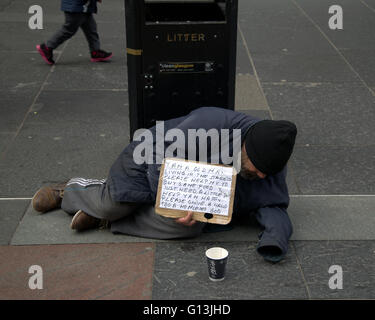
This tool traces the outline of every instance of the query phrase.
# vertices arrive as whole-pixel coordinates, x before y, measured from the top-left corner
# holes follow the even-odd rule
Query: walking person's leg
[[[65,16],[65,22],[61,28],[46,42],[47,47],[51,49],[55,49],[64,42],[72,37],[78,30],[81,25],[84,21],[86,16],[82,13],[74,13],[64,12]]]
[[[99,36],[97,30],[97,25],[92,13],[86,13],[86,17],[84,21],[80,26],[88,42],[89,46],[90,52],[94,51],[98,51],[100,48],[100,41]]]
[[[80,27],[83,31],[88,42],[91,56],[91,61],[95,62],[106,61],[112,57],[112,53],[101,50],[99,36],[97,30],[97,24],[92,13],[86,13],[86,18]]]
[[[44,60],[49,64],[54,64],[53,55],[53,50],[55,49],[65,41],[71,38],[77,31],[82,23],[84,22],[85,16],[83,13],[74,13],[64,12],[65,18],[65,22],[61,28],[45,43],[36,46],[37,50],[41,55]]]

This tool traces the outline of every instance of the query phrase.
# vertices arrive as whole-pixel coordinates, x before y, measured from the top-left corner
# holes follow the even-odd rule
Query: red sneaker
[[[37,49],[40,54],[46,63],[50,65],[52,65],[56,62],[53,59],[53,49],[48,48],[44,43],[41,44],[36,46]]]
[[[102,50],[98,50],[96,51],[92,51],[91,54],[91,61],[94,62],[98,62],[105,61],[109,60],[112,56],[113,55],[112,52],[107,52]]]

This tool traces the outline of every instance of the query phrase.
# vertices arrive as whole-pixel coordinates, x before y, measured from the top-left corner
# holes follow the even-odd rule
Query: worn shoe
[[[36,46],[37,49],[40,54],[46,63],[50,65],[52,65],[56,62],[53,59],[53,49],[48,48],[44,43],[41,44]]]
[[[91,61],[94,62],[100,62],[109,60],[112,56],[113,55],[112,52],[107,52],[102,50],[98,50],[96,51],[92,51],[91,54]]]
[[[108,226],[108,221],[99,219],[91,216],[87,214],[84,211],[80,210],[73,216],[70,227],[74,230],[81,231],[98,228],[107,228]]]
[[[35,194],[32,199],[32,205],[35,211],[44,213],[57,208],[61,207],[62,197],[63,199],[64,190],[66,186],[66,183],[59,184],[44,187],[38,190]]]

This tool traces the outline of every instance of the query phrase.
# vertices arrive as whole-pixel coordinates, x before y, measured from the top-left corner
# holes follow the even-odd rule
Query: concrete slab
[[[87,46],[85,43],[78,49],[71,50],[73,43],[69,43],[60,59],[59,60],[52,75],[49,77],[48,82],[45,87],[45,90],[53,90],[61,88],[65,90],[73,90],[78,89],[82,90],[86,89],[91,90],[100,89],[127,90],[127,73],[125,55],[121,55],[121,52],[114,52],[114,58],[108,61],[99,63],[94,63],[90,61],[89,51]],[[108,50],[112,48],[104,48]]]
[[[304,275],[309,291],[309,296],[313,299],[375,299],[375,275],[374,271],[375,255],[375,243],[372,241],[318,241],[311,242],[293,242],[296,249],[296,253]],[[340,266],[342,269],[342,289],[330,289],[329,285],[329,281],[332,276],[337,275],[337,270],[329,272],[330,266]]]
[[[26,210],[29,205],[29,201],[25,200],[16,200],[18,201],[12,200],[8,201],[0,200],[0,245],[7,245],[9,244],[14,233]]]
[[[284,261],[277,265],[273,265],[266,262],[255,251],[256,243],[227,243],[216,242],[207,244],[177,244],[157,243],[156,248],[153,281],[153,299],[194,299],[198,300],[206,299],[307,299],[307,292],[303,282],[297,262],[293,253],[289,253]],[[204,250],[215,246],[221,246],[227,249],[229,253],[225,279],[221,282],[212,282],[208,277],[208,269]]]
[[[269,110],[268,104],[260,87],[259,86],[257,81],[254,75],[248,74],[237,74],[236,79],[236,86],[235,105],[236,110]]]
[[[298,82],[294,83],[282,82],[277,83],[272,83],[262,84],[266,97],[275,119],[286,119],[295,122],[299,130],[297,138],[297,144],[302,145],[353,146],[363,146],[372,145],[375,138],[374,126],[375,120],[375,98],[367,88],[361,84],[342,84],[318,82],[304,83]]]
[[[321,54],[332,55],[336,53],[335,49],[331,45],[316,27],[311,24],[306,26],[304,20],[302,24],[295,21],[295,26],[283,27],[278,24],[274,23],[271,24],[266,27],[263,25],[257,25],[250,21],[244,20],[244,22],[240,22],[240,26],[251,54],[274,53],[286,56],[300,54]],[[270,39],[268,41],[264,39]]]
[[[375,147],[370,145],[361,147],[310,146],[302,147],[296,146],[290,162],[294,170],[296,181],[302,193],[319,195],[330,194],[344,194],[348,195],[355,194],[360,195],[375,194],[375,177],[373,173],[375,169]]]
[[[4,8],[1,10],[10,13],[17,13],[24,12],[26,15],[28,11],[28,8],[32,5],[36,3],[31,0],[16,0],[18,1],[10,0],[8,5]],[[38,3],[43,8],[45,13],[52,12],[56,11],[57,13],[59,10],[59,4],[57,4],[47,0],[39,0]]]
[[[63,181],[75,176],[98,177],[105,178],[111,165],[129,141],[128,122],[126,100],[126,93],[122,92],[82,91],[71,91],[68,96],[64,91],[49,91],[42,94],[39,98],[20,133],[0,164],[0,173],[3,179],[0,189],[0,196],[27,196],[31,197],[41,184],[53,181]],[[91,101],[87,102],[89,96]]]
[[[301,192],[296,179],[295,172],[293,167],[289,162],[288,167],[288,168],[286,180],[288,188],[289,195],[296,195],[301,194]]]
[[[97,243],[150,242],[149,239],[138,238],[112,234],[108,229],[92,230],[84,232],[77,232],[70,229],[70,225],[72,217],[61,210],[57,210],[44,214],[40,214],[32,209],[31,205],[27,211],[25,216],[16,231],[11,242],[12,245],[45,244],[68,244],[91,243]],[[34,231],[38,229],[38,233]]]
[[[40,83],[36,82],[29,83],[19,83],[14,89],[10,90],[0,90],[0,133],[16,132],[18,128],[21,124],[27,112],[31,106],[33,101],[39,90]]]
[[[342,6],[344,14],[343,25],[343,30],[333,30],[329,29],[328,20],[333,14],[328,14],[328,7],[327,2],[323,0],[314,1],[313,3],[307,0],[296,0],[297,5],[301,7],[306,13],[310,17],[338,48],[349,48],[353,49],[364,48],[370,48],[375,49],[375,39],[371,35],[371,30],[373,30],[375,24],[374,19],[374,11],[370,10],[362,1],[345,0],[337,1],[335,4]]]
[[[375,219],[374,211],[375,205],[375,196],[316,196],[292,195],[290,206],[288,211],[293,224],[294,232],[291,239],[294,240],[375,240],[375,229],[374,231]]]
[[[255,53],[252,55],[257,72],[261,82],[320,82],[331,82],[335,83],[348,82],[358,82],[360,81],[350,69],[343,59],[337,54],[314,54],[310,53],[298,54],[264,53],[259,54]]]
[[[150,242],[169,242],[174,240],[165,241],[153,239],[141,238],[131,236],[112,234],[109,229],[93,230],[79,233],[69,228],[72,217],[61,210],[56,210],[46,214],[40,214],[34,211],[30,206],[15,233],[11,242],[12,245],[42,244],[55,244],[78,243],[117,243]],[[238,226],[232,231],[205,233],[196,238],[183,240],[187,242],[207,242],[220,240],[221,241],[246,241],[258,239],[257,236],[261,230],[256,226],[247,224]]]
[[[374,12],[375,10],[375,1],[373,0],[364,0],[362,1],[365,6],[371,11]]]
[[[288,29],[293,30],[307,26],[311,26],[309,22],[298,10],[291,1],[285,0],[270,0],[265,3],[259,0],[250,0],[246,1],[239,1],[239,20],[241,25],[245,24],[253,26],[262,26],[266,28],[271,27],[278,27],[281,29]]]
[[[12,6],[8,7],[9,8],[4,11],[0,11],[0,20],[3,22],[12,22],[10,23],[19,22],[25,24],[25,23],[28,25],[29,18],[34,14],[31,14],[25,15],[25,12],[27,12],[31,5],[29,6],[26,5],[21,11],[17,11],[15,12],[13,7]],[[45,13],[47,11],[48,13],[43,16],[43,28],[44,28],[48,25],[53,23],[62,24],[64,21],[64,15],[56,9],[56,13],[49,10],[44,9]],[[42,10],[43,8],[45,6],[42,6]],[[34,31],[37,29],[33,30]]]
[[[0,253],[2,257],[0,264],[0,299],[24,299],[37,300],[41,299],[58,300],[85,300],[128,299],[143,300],[151,298],[152,271],[154,254],[154,244],[129,244],[123,245],[113,244],[46,246],[26,246],[22,247],[6,246],[0,246]],[[43,289],[30,290],[29,285],[29,280],[32,275],[28,273],[29,268],[34,265],[41,266],[43,273]]]
[[[28,25],[28,19],[32,16],[27,14],[29,6],[25,6],[21,11],[17,13],[23,12],[23,21],[19,21],[19,18],[15,18],[16,21],[5,21],[1,20],[0,25],[0,36],[2,40],[0,46],[0,51],[10,52],[8,51],[17,52],[33,52],[37,53],[36,49],[36,45],[45,41],[57,31],[61,27],[63,20],[60,22],[43,22],[43,29],[30,29]],[[25,59],[20,59],[17,61],[23,61],[22,65],[32,64]],[[7,16],[7,11],[3,15]],[[12,57],[11,56],[8,52],[8,57]],[[7,61],[9,63],[8,58]]]
[[[101,14],[106,15],[104,14],[116,13],[118,14],[119,12],[124,11],[125,11],[124,6],[124,1],[120,0],[113,0],[115,1],[111,1],[111,5],[109,5],[105,3],[98,4],[99,15]]]
[[[254,74],[254,72],[246,49],[242,38],[240,32],[238,32],[237,37],[237,46],[236,67],[236,73],[239,74]]]
[[[374,28],[374,14],[375,10],[370,5],[363,1],[339,1],[337,4],[341,5],[344,10],[345,7],[345,23],[342,30],[331,30],[328,25],[327,20],[326,4],[324,0],[320,0],[313,3],[305,0],[298,0],[296,5],[301,7],[304,12],[313,20],[316,25],[316,29],[320,28],[323,33],[325,34],[351,65],[369,85],[374,85],[375,81],[375,76],[373,72],[373,67],[371,68],[373,61],[371,52],[375,49],[375,40],[371,32]]]
[[[293,240],[375,240],[375,232],[372,227],[375,222],[373,212],[375,205],[375,197],[310,196],[292,195],[288,212],[294,228]],[[125,235],[114,235],[108,229],[94,230],[78,233],[70,229],[71,216],[60,210],[53,211],[47,214],[38,214],[30,206],[18,227],[11,241],[11,245],[48,244],[86,243],[159,242],[177,242],[172,240],[166,241],[134,237]],[[213,241],[228,242],[234,241],[241,242],[257,241],[261,228],[255,223],[254,218],[250,217],[239,221],[234,221],[233,228],[228,231],[205,233],[196,238],[183,240],[188,243],[209,242]]]
[[[1,90],[8,91],[15,93],[20,89],[26,88],[35,90],[37,92],[44,80],[46,76],[50,71],[50,68],[45,68],[46,64],[42,65],[36,62],[41,59],[38,53],[14,52],[11,53],[0,51],[0,74],[5,75],[0,78],[0,86]]]
[[[0,154],[4,151],[10,142],[10,140],[11,142],[15,133],[8,132],[10,133],[8,133],[0,132]]]
[[[340,50],[344,56],[355,70],[366,83],[370,87],[375,87],[375,63],[373,58],[372,60],[373,53],[375,49],[371,49],[367,47],[362,47],[360,48],[351,50],[351,49]],[[374,89],[371,90],[375,92]]]

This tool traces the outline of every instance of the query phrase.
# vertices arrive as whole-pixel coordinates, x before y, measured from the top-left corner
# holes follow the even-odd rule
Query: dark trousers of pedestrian
[[[65,16],[65,22],[61,29],[56,32],[47,42],[46,44],[48,48],[55,49],[65,41],[69,39],[74,35],[75,35],[79,28],[81,28],[89,44],[90,52],[100,50],[100,45],[99,36],[97,32],[97,25],[92,13],[76,13],[64,12]]]

